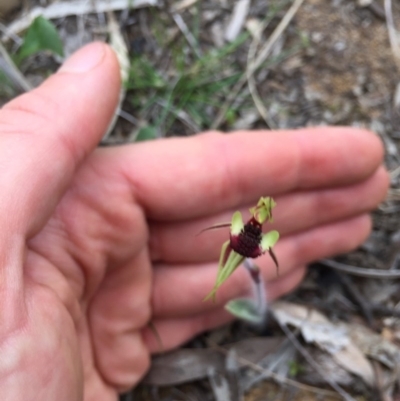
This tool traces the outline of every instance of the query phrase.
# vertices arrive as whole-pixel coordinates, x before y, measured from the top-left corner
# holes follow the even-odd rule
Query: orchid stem
[[[263,277],[260,273],[260,270],[258,266],[254,264],[253,260],[249,258],[246,258],[243,263],[244,267],[246,268],[249,273],[253,283],[255,292],[256,304],[257,309],[260,315],[265,315],[267,308],[267,303],[266,294]]]

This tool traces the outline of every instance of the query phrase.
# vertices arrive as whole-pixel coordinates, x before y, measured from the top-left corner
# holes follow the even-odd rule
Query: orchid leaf
[[[225,305],[225,309],[234,316],[238,318],[248,322],[257,324],[261,323],[264,319],[264,315],[260,312],[253,300],[245,298],[235,299],[230,301]]]

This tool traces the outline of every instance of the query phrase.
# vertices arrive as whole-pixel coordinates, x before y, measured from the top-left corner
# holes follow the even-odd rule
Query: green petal
[[[231,224],[231,235],[237,235],[240,233],[244,226],[242,216],[240,212],[238,211],[237,211],[233,214]]]
[[[263,251],[264,252],[270,249],[275,245],[279,238],[279,232],[275,230],[273,230],[265,234],[263,234],[261,242],[261,247]]]
[[[258,202],[256,206],[250,209],[250,212],[257,221],[261,224],[263,224],[266,220],[271,221],[272,219],[272,209],[276,206],[276,202],[270,197],[261,197]]]

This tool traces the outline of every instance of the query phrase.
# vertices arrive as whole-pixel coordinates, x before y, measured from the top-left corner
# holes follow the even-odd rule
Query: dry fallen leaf
[[[179,349],[153,358],[151,368],[143,381],[145,384],[149,384],[162,386],[167,385],[174,385],[202,379],[208,376],[210,367],[222,372],[225,368],[225,355],[215,349]],[[249,362],[256,363],[262,359],[267,355],[275,351],[283,340],[283,337],[261,338],[256,337],[240,341],[233,344],[226,348],[235,350],[237,358],[243,358]]]
[[[301,305],[280,301],[271,305],[272,312],[276,320],[281,324],[294,326],[300,330],[305,341],[316,345],[321,349],[329,353],[339,365],[348,371],[362,378],[367,385],[372,386],[376,383],[373,370],[371,363],[352,339],[350,335],[348,327],[343,323],[331,323],[326,316],[319,312]]]

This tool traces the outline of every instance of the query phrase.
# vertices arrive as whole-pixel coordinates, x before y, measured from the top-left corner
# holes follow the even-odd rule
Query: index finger
[[[380,140],[375,134],[361,129],[320,127],[286,131],[256,131],[238,132],[230,134],[210,133],[188,138],[174,138],[130,146],[116,150],[114,162],[118,163],[131,184],[137,201],[144,207],[150,218],[161,220],[178,220],[203,216],[252,202],[261,196],[273,196],[299,189],[311,189],[349,185],[365,179],[375,171],[382,162],[383,148]]]

